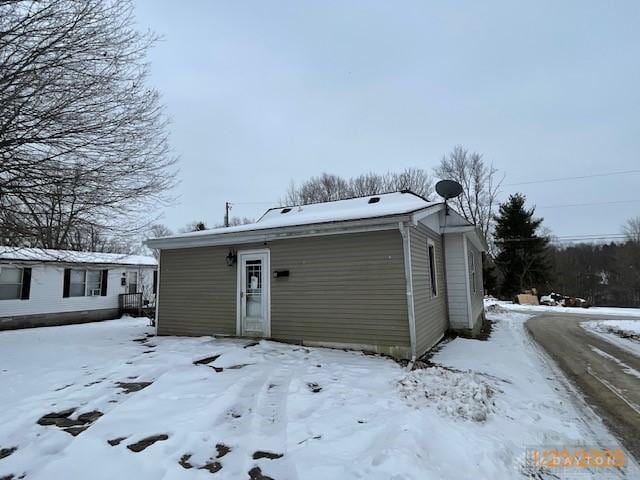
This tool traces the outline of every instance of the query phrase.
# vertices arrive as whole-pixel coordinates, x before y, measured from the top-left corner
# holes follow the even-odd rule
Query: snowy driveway
[[[335,479],[491,479],[548,478],[525,465],[525,448],[551,446],[617,446],[597,419],[582,411],[524,333],[523,323],[529,315],[501,311],[493,314],[496,323],[490,341],[454,339],[433,357],[438,366],[409,373],[393,360],[353,352],[231,339],[155,337],[142,320],[126,319],[91,324],[0,332],[0,478],[52,479],[57,478],[110,479]],[[607,472],[608,478],[640,478],[634,463],[622,471]],[[602,478],[601,472],[592,471],[585,478]]]
[[[621,438],[628,449],[636,458],[640,458],[640,357],[634,355],[633,350],[624,347],[605,337],[592,333],[581,325],[583,322],[594,323],[594,316],[581,317],[574,315],[570,316],[554,313],[539,316],[528,321],[527,326],[536,340],[543,346],[581,391],[589,403],[596,408],[610,428]],[[640,324],[640,320],[628,320],[627,322]]]

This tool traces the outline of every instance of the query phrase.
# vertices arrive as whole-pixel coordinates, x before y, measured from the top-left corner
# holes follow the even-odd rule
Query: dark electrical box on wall
[[[273,276],[274,278],[289,277],[289,270],[277,270],[273,272]]]

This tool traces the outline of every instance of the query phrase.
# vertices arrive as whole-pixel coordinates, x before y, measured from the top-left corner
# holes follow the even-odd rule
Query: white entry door
[[[238,281],[239,325],[240,335],[254,337],[270,337],[270,264],[269,250],[241,252],[238,253]]]

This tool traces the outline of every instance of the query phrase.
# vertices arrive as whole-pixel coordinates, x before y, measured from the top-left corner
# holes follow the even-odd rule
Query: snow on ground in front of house
[[[596,334],[609,342],[614,344],[623,349],[637,356],[640,356],[640,320],[599,320],[597,321],[582,322],[580,325],[588,331]]]
[[[144,320],[130,318],[91,324],[0,332],[0,449],[18,448],[0,460],[0,477],[11,474],[29,479],[75,478],[94,479],[245,479],[260,473],[277,480],[296,479],[500,479],[531,478],[522,467],[526,447],[561,446],[618,446],[597,420],[575,406],[568,391],[524,333],[525,314],[500,312],[490,314],[496,322],[489,342],[458,338],[446,344],[433,358],[440,366],[409,372],[392,360],[356,352],[295,346],[266,341],[256,344],[240,339],[153,337]],[[56,426],[35,424],[44,414],[76,408],[61,424],[79,419],[77,415],[96,410],[104,414],[75,437]],[[134,452],[127,447],[153,435],[166,435],[140,452]],[[154,382],[139,391],[127,393],[117,383]],[[640,478],[636,464],[628,467],[626,478]],[[214,356],[206,364],[194,365],[193,361]],[[625,478],[622,472],[614,471],[609,478]]]
[[[510,311],[517,312],[538,314],[539,313],[553,313],[576,314],[585,316],[592,315],[596,315],[601,316],[605,315],[631,317],[640,317],[640,308],[604,307],[577,308],[558,306],[532,305],[524,305],[517,304],[507,301],[502,301],[491,298],[485,299],[485,307],[496,304]]]

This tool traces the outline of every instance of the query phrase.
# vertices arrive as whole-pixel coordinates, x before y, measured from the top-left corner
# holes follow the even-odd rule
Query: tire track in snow
[[[284,454],[283,458],[277,460],[279,470],[284,474],[286,479],[298,479],[296,465],[287,458],[287,427],[288,423],[287,410],[287,402],[292,375],[288,372],[290,368],[279,367],[273,374],[269,375],[268,382],[265,383],[266,387],[261,390],[258,398],[256,415],[258,422],[258,438],[268,440],[268,444],[273,446],[267,450],[277,453]],[[266,449],[257,445],[255,451]]]

